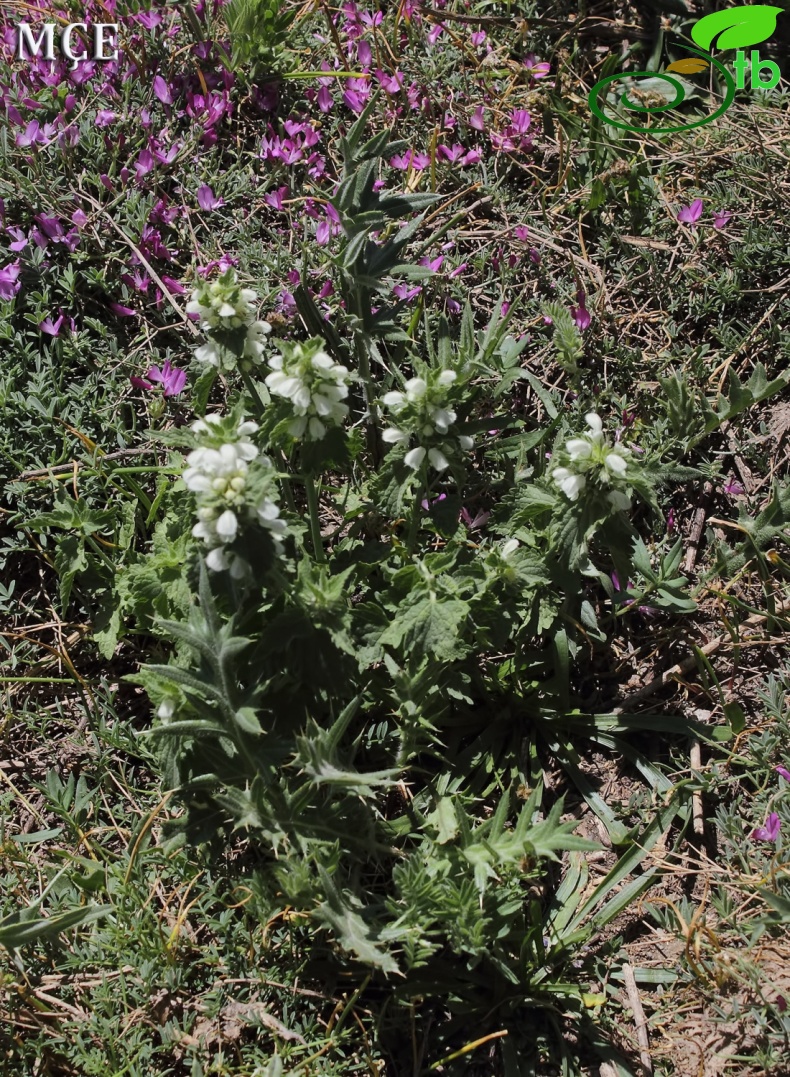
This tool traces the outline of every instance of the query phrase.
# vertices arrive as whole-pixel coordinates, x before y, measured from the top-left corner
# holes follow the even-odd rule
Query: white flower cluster
[[[597,481],[598,485],[606,489],[609,502],[615,509],[626,510],[630,507],[630,499],[622,489],[613,489],[609,487],[627,484],[627,474],[630,450],[622,445],[610,445],[604,438],[602,419],[595,413],[588,413],[585,418],[590,431],[582,436],[569,439],[565,446],[565,466],[556,467],[551,474],[553,481],[571,501],[576,501],[587,485],[589,479]]]
[[[404,457],[405,464],[414,470],[418,470],[427,456],[429,462],[436,471],[442,471],[450,467],[446,454],[453,452],[453,441],[446,439],[450,426],[457,420],[457,413],[446,405],[446,391],[457,380],[457,373],[448,369],[440,372],[431,386],[423,377],[413,377],[405,383],[404,392],[392,391],[385,394],[381,401],[399,421],[401,425],[387,427],[382,433],[383,441],[392,444],[407,444],[415,434],[419,441],[432,440],[439,443],[427,447],[421,444],[409,450]],[[467,435],[458,435],[453,439],[464,452],[472,449],[474,444],[473,438]]]
[[[265,378],[265,384],[272,393],[289,401],[293,409],[294,417],[287,428],[292,437],[317,441],[323,439],[329,426],[342,424],[350,410],[343,401],[348,395],[348,382],[352,376],[346,367],[335,362],[322,348],[320,338],[315,338],[303,344],[284,345],[284,353],[273,356],[268,362],[273,371]]]
[[[228,370],[233,369],[238,358],[245,359],[257,365],[262,362],[265,338],[272,330],[268,322],[255,319],[254,304],[257,298],[256,292],[238,285],[234,268],[229,267],[221,276],[212,281],[203,280],[196,287],[186,308],[187,313],[200,315],[202,330],[209,335],[209,341],[195,350],[195,357],[200,362]],[[226,341],[219,342],[211,337],[211,333],[239,333],[240,341],[235,347],[230,347]]]
[[[237,578],[245,574],[248,565],[243,559],[225,548],[236,540],[240,527],[240,517],[246,515],[250,481],[249,463],[257,458],[264,468],[274,467],[268,457],[259,455],[259,451],[248,436],[259,429],[256,423],[247,420],[238,425],[232,440],[223,440],[222,419],[219,415],[207,415],[204,420],[199,420],[192,425],[193,432],[206,436],[210,444],[199,447],[189,454],[183,477],[186,487],[198,495],[197,522],[192,531],[193,536],[204,540],[209,549],[206,559],[207,566],[216,572],[230,569],[231,575]],[[279,507],[270,497],[263,496],[251,507],[258,523],[270,531],[279,550],[287,524],[279,518]]]

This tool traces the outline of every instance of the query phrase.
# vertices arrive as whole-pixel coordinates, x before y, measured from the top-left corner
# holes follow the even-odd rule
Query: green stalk
[[[312,476],[306,473],[303,477],[307,500],[311,535],[315,558],[318,563],[326,563],[326,559],[320,527],[318,499],[314,480]]]
[[[265,407],[264,403],[248,371],[239,366],[239,369],[246,388],[252,399],[257,418],[261,419],[263,415]]]
[[[411,516],[407,541],[407,552],[410,557],[413,553],[417,538],[421,513],[421,503],[424,494],[427,488],[425,469],[424,463],[420,473],[420,480],[417,486],[417,490]]]
[[[362,333],[358,331],[354,334],[355,350],[358,368],[363,391],[363,401],[366,412],[366,429],[368,448],[376,460],[378,453],[377,431],[379,424],[378,411],[374,402],[375,396],[371,373],[370,356]],[[369,326],[371,317],[369,293],[357,285],[354,292],[355,312],[363,327]]]

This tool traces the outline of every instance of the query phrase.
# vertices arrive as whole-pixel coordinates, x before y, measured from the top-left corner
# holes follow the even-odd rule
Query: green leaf
[[[758,887],[757,892],[771,907],[779,916],[781,923],[790,923],[790,899],[766,889]]]
[[[353,953],[364,963],[379,968],[386,973],[399,973],[398,965],[392,957],[376,945],[368,925],[358,913],[348,904],[324,869],[319,865],[318,869],[327,895],[327,901],[319,905],[315,912],[315,917],[332,928],[340,944]]]
[[[746,716],[743,708],[738,702],[728,702],[723,708],[725,717],[729,723],[733,736],[740,733],[746,728]]]
[[[738,49],[758,44],[768,39],[776,29],[777,15],[783,12],[783,8],[769,5],[750,5],[729,8],[709,14],[696,22],[691,31],[691,36],[695,43],[705,50],[710,50],[713,40],[718,36],[716,43],[717,49]]]
[[[38,906],[35,906],[13,913],[0,920],[0,944],[9,950],[14,950],[26,945],[54,937],[63,931],[92,922],[106,915],[111,911],[108,907],[91,905],[47,918],[32,919],[32,915]]]
[[[426,817],[426,823],[436,827],[438,831],[437,844],[444,844],[454,839],[458,833],[458,822],[455,805],[453,799],[449,797],[443,797],[438,800],[435,810]]]
[[[446,661],[461,657],[468,651],[469,645],[459,637],[470,610],[469,604],[463,600],[440,598],[433,592],[403,609],[379,638],[380,644],[402,649],[407,653],[414,651]]]

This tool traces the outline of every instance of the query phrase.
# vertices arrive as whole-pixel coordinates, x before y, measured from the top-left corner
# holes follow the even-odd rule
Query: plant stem
[[[256,416],[259,420],[263,415],[265,406],[255,385],[248,371],[240,368],[239,368],[246,388],[252,398],[254,407],[256,412]]]
[[[311,536],[316,562],[322,563],[326,562],[320,526],[318,499],[314,480],[312,475],[306,474],[303,477],[307,499]]]
[[[418,485],[412,512],[407,540],[407,552],[410,556],[414,551],[418,534],[422,505],[423,494],[427,487],[425,475],[423,467]]]
[[[354,334],[355,353],[363,392],[363,401],[366,412],[366,430],[368,450],[373,454],[374,460],[378,459],[378,446],[377,431],[379,424],[378,412],[374,402],[375,396],[371,375],[370,354],[362,331],[357,330]],[[357,285],[354,295],[356,315],[365,332],[370,323],[371,313],[369,292]]]

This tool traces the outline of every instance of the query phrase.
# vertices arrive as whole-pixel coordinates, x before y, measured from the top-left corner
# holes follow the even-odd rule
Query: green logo
[[[598,82],[592,89],[588,99],[592,112],[605,123],[630,132],[656,134],[672,133],[695,128],[713,122],[727,110],[733,102],[736,89],[744,88],[748,69],[752,88],[773,88],[780,80],[780,70],[771,60],[763,60],[753,48],[748,59],[742,49],[766,41],[775,30],[777,17],[784,9],[769,5],[751,5],[731,8],[705,16],[694,25],[690,35],[699,49],[681,46],[690,56],[673,63],[663,72],[638,71],[611,75]],[[677,108],[696,87],[681,76],[699,74],[712,66],[716,68],[724,80],[726,91],[722,102],[712,114],[693,121],[662,127],[645,126],[637,122],[631,123],[605,113],[607,95],[616,89],[613,84],[623,79],[628,87],[617,100],[622,109],[650,116]],[[725,66],[711,56],[709,51],[715,40],[717,49],[736,49],[735,78]],[[764,70],[770,74],[766,81],[762,76]]]

